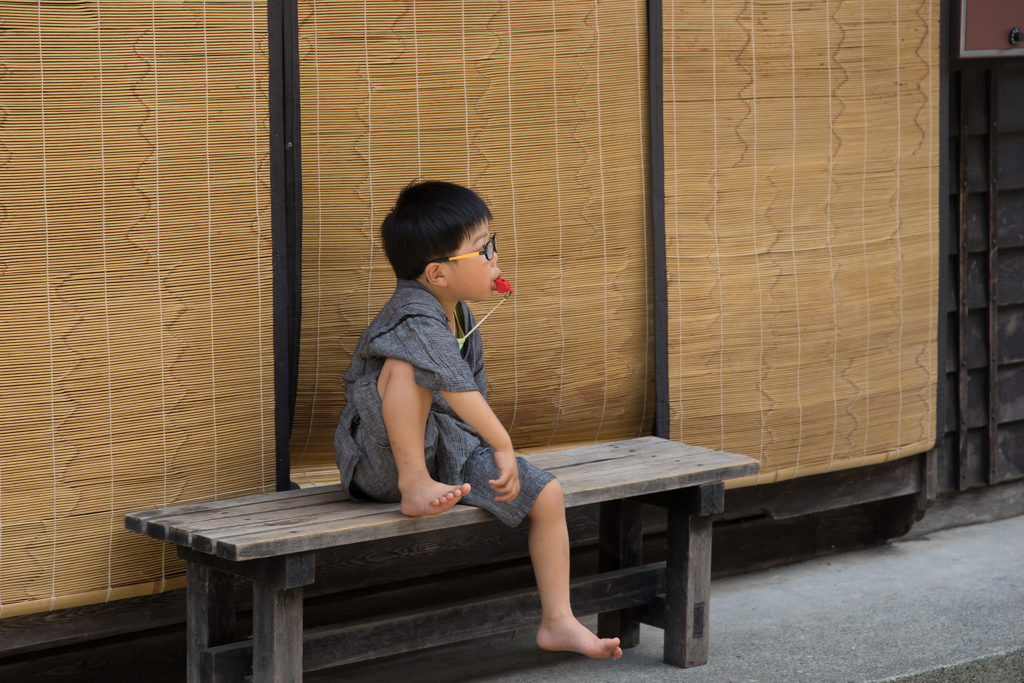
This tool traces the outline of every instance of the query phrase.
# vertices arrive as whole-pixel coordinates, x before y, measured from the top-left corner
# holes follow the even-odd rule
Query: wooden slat
[[[264,494],[239,499],[231,499],[171,508],[163,508],[133,513],[126,515],[125,527],[130,530],[164,540],[165,536],[164,527],[177,526],[192,528],[203,523],[208,519],[221,518],[225,519],[250,512],[299,507],[308,504],[299,499],[321,500],[325,496],[337,495],[340,500],[349,498],[340,485]],[[629,457],[640,450],[653,453],[672,451],[682,453],[699,452],[703,449],[652,437],[590,446],[529,456],[528,460],[535,466],[545,470],[554,471],[577,465]]]
[[[969,190],[968,165],[967,96],[968,72],[960,72],[959,77],[959,133],[957,142],[959,177],[959,189],[957,197],[958,218],[956,234],[957,238],[956,259],[957,267],[956,311],[957,347],[956,401],[957,485],[960,491],[967,488],[968,461],[967,436],[968,379],[967,352],[969,307],[968,290],[969,281],[967,243],[968,233],[968,196]]]
[[[316,506],[321,504],[346,501],[350,499],[348,495],[339,485],[309,490],[315,493],[311,495],[288,495],[293,492],[282,492],[275,495],[275,499],[266,501],[253,501],[249,498],[236,499],[233,506],[224,506],[214,509],[193,510],[183,514],[172,514],[147,520],[147,526],[157,525],[167,527],[186,525],[190,527],[213,523],[218,523],[236,517],[257,513],[270,513],[281,510],[293,510],[297,508]],[[300,492],[306,494],[306,490]]]
[[[331,515],[324,515],[318,520],[301,525],[274,527],[243,533],[213,537],[196,534],[191,539],[193,548],[202,552],[208,552],[232,560],[253,559],[377,539],[449,528],[492,520],[494,516],[480,508],[457,506],[444,514],[427,517],[405,517],[395,505],[395,509],[356,518],[357,522],[333,527]]]
[[[148,536],[185,545],[192,545],[191,536],[214,537],[231,534],[235,528],[251,529],[251,525],[272,522],[279,527],[316,522],[335,522],[399,510],[398,504],[383,504],[372,507],[362,503],[347,503],[343,508],[340,501],[347,501],[347,495],[335,492],[323,498],[308,496],[294,503],[284,500],[266,502],[253,506],[240,505],[233,510],[219,509],[213,513],[192,512],[183,516],[172,516],[148,522]],[[662,465],[670,459],[701,456],[697,467],[714,467],[718,461],[708,462],[707,457],[716,452],[651,438],[636,441],[646,442],[637,447],[613,451],[595,447],[570,450],[567,465],[545,466],[550,459],[534,456],[528,459],[534,464],[555,474],[566,489],[567,505],[573,506],[593,502],[593,491],[607,489],[607,477],[637,478],[663,477],[670,465]],[[341,496],[325,517],[322,503],[330,503]],[[722,462],[735,462],[736,457],[725,453]],[[611,493],[605,499],[627,496]],[[750,472],[743,471],[730,476],[741,476]],[[637,453],[641,451],[643,459],[638,462]]]
[[[256,504],[275,501],[321,494],[328,488],[342,490],[339,486],[251,495],[243,499],[229,499],[169,508],[159,508],[151,510],[131,513],[125,516],[125,526],[128,530],[143,534],[147,533],[146,527],[149,522],[159,520],[165,517],[192,514],[199,514],[220,509],[237,507],[242,500],[246,504]]]
[[[749,457],[714,451],[701,450],[695,452],[682,454],[670,452],[647,454],[633,458],[610,461],[551,470],[562,482],[604,481],[607,486],[614,486],[621,482],[633,480],[641,473],[643,477],[661,475],[669,477],[675,474],[725,469],[733,467],[746,468],[752,461]]]
[[[298,505],[294,507],[261,512],[253,512],[216,519],[209,519],[203,522],[193,522],[188,519],[179,520],[172,524],[151,523],[146,526],[152,531],[146,535],[151,537],[182,545],[191,545],[191,535],[199,533],[208,534],[216,534],[221,530],[228,530],[246,527],[255,524],[262,525],[284,523],[289,520],[314,518],[326,509],[339,510],[346,510],[348,515],[355,517],[366,513],[365,507],[346,499],[335,498],[322,501],[319,505]]]
[[[632,497],[745,476],[757,473],[758,469],[756,462],[741,456],[735,456],[744,460],[728,465],[720,465],[712,468],[682,469],[662,474],[654,467],[640,467],[626,480],[610,484],[598,477],[581,478],[570,483],[560,478],[564,489],[570,489],[566,495],[566,505],[571,506],[620,498]]]
[[[545,467],[540,468],[549,471],[560,479],[564,479],[568,476],[607,474],[613,477],[615,472],[619,472],[640,466],[645,466],[652,463],[667,462],[683,459],[697,459],[701,462],[707,462],[714,459],[713,452],[696,447],[689,447],[685,450],[665,448],[638,450],[629,457],[611,458],[588,462],[558,465],[549,468]]]
[[[535,587],[506,592],[481,599],[461,601],[440,608],[435,606],[361,620],[352,623],[306,630],[303,636],[303,671],[311,671],[512,630],[535,625],[541,617],[539,596]],[[570,587],[574,613],[580,616],[615,609],[623,609],[647,603],[665,589],[665,563],[658,563],[572,580]],[[216,674],[214,682],[238,681],[252,657],[252,642],[242,642],[206,650],[204,660]]]
[[[227,530],[234,526],[246,526],[257,520],[250,516],[258,513],[261,521],[283,521],[290,516],[297,519],[309,514],[321,514],[322,510],[313,511],[305,508],[327,502],[341,502],[349,498],[339,485],[323,489],[310,489],[300,492],[285,492],[260,496],[259,500],[223,501],[217,503],[132,514],[130,518],[146,520],[144,532],[137,526],[130,528],[158,539],[189,545],[189,534],[211,535],[217,529]],[[702,452],[702,449],[651,437],[623,442],[619,442],[531,456],[531,464],[560,476],[563,471],[577,472],[578,468],[598,466],[632,456],[642,450],[645,455],[667,455]],[[367,514],[366,506],[357,502],[352,508],[358,512],[351,516],[361,516]],[[350,513],[337,511],[341,518],[348,517]]]
[[[335,502],[329,497],[324,500],[306,497],[289,507],[286,500],[252,507],[241,505],[237,508],[240,514],[232,515],[227,510],[219,510],[214,514],[191,513],[180,517],[174,516],[160,522],[164,526],[166,540],[184,545],[189,543],[189,536],[215,537],[251,532],[254,524],[266,525],[271,522],[274,528],[290,527],[294,525],[336,523],[348,520],[360,524],[370,520],[361,518],[385,514],[389,520],[399,508],[398,504],[349,503],[346,498]],[[573,507],[582,494],[592,498],[593,493],[623,485],[635,486],[637,478],[648,479],[668,478],[673,474],[672,463],[683,465],[687,473],[717,467],[719,460],[709,462],[708,456],[714,453],[691,447],[690,451],[702,454],[700,461],[690,465],[680,460],[679,450],[662,448],[657,454],[643,454],[641,461],[637,457],[604,459],[581,454],[569,466],[544,468],[558,476],[566,495],[566,505]],[[737,456],[729,456],[720,460],[724,463],[735,463]],[[155,527],[151,535],[158,539],[157,522],[151,521],[150,526]],[[605,500],[624,497],[611,494]]]
[[[185,520],[169,526],[155,525],[150,536],[182,545],[191,545],[191,537],[196,535],[213,536],[223,533],[230,533],[238,529],[248,529],[254,526],[278,526],[318,520],[326,512],[330,512],[330,519],[337,520],[360,517],[376,513],[372,508],[387,509],[400,509],[398,504],[383,504],[372,506],[346,499],[342,500],[325,501],[318,505],[251,513],[220,519],[212,519],[202,523],[193,524]],[[162,527],[164,536],[158,536]]]
[[[491,519],[491,515],[480,509],[459,506],[442,515],[418,518],[404,517],[395,505],[387,506],[374,506],[384,512],[352,518],[342,513],[322,514],[311,520],[292,525],[281,523],[268,528],[245,529],[237,533],[225,533],[215,536],[193,534],[191,547],[204,552],[212,552],[229,560],[252,559],[404,534],[475,523]],[[593,475],[578,471],[577,476],[564,475],[559,477],[568,507],[653,493],[757,473],[757,462],[743,456],[707,451],[710,458],[651,459],[649,463],[640,463],[631,468],[624,465],[614,473],[618,477],[609,484],[608,472]]]
[[[645,437],[631,440],[600,444],[572,449],[535,454],[527,457],[530,463],[539,468],[550,471],[587,463],[594,463],[628,457],[641,453],[655,453],[666,452],[689,453],[695,449],[701,451],[705,449],[655,437]]]
[[[958,313],[958,358],[957,391],[958,419],[957,423],[958,487],[961,491],[967,488],[968,469],[967,424],[968,398],[968,366],[967,335],[969,311],[968,213],[969,178],[968,173],[967,88],[969,71],[961,71],[959,75],[960,112],[958,146],[959,189],[958,196],[958,287],[957,291]]]
[[[339,486],[325,489],[302,490],[134,514],[125,519],[127,528],[144,531],[148,535],[230,560],[254,559],[394,536],[473,524],[494,519],[487,511],[463,505],[441,515],[412,519],[401,514],[399,504],[350,502]],[[563,487],[567,507],[649,494],[756,473],[758,463],[746,457],[673,442],[653,437],[649,437],[530,456],[529,462],[556,475]]]
[[[999,429],[997,416],[998,396],[998,334],[999,330],[998,291],[999,276],[998,223],[998,136],[999,70],[995,68],[988,72],[989,91],[988,172],[989,179],[988,200],[988,294],[987,309],[988,335],[988,427],[987,431],[988,459],[988,470],[987,483],[991,485],[999,482]]]

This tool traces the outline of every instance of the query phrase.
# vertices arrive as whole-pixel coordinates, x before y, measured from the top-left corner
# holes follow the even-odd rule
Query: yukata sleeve
[[[379,357],[394,358],[408,362],[414,366],[416,383],[420,386],[437,391],[454,392],[479,391],[472,367],[461,357],[457,341],[445,322],[431,315],[408,315],[397,324],[371,341],[372,354]]]

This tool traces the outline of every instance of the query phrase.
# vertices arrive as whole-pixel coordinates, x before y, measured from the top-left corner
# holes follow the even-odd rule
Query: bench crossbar
[[[307,630],[303,636],[303,671],[308,672],[341,665],[533,626],[541,619],[541,605],[537,589],[519,589],[481,598],[375,617],[338,625]],[[573,579],[570,590],[574,613],[580,616],[644,605],[665,590],[665,562]],[[252,642],[240,642],[203,650],[203,667],[212,673],[212,683],[236,683],[250,672],[253,652]]]

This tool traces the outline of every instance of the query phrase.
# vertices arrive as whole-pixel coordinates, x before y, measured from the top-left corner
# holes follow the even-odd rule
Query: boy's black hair
[[[411,280],[422,274],[430,261],[452,255],[483,221],[491,219],[491,213],[482,199],[472,190],[456,184],[437,181],[411,183],[400,192],[394,206],[381,224],[381,237],[387,257],[398,279]]]

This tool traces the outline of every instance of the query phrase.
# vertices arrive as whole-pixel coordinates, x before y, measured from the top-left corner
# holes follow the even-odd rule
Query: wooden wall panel
[[[494,213],[492,229],[501,235],[500,267],[517,293],[482,326],[489,382],[488,398],[519,449],[536,449],[649,435],[654,397],[649,251],[645,6],[640,2],[467,2],[299,2],[303,136],[303,322],[298,396],[292,440],[292,478],[301,485],[338,480],[331,443],[345,394],[342,378],[359,335],[393,291],[395,279],[380,244],[379,226],[401,188],[417,178],[457,181],[479,192]],[[498,301],[471,304],[478,318]]]
[[[4,47],[0,64],[0,317],[4,322],[0,372],[0,617],[161,591],[182,584],[184,569],[170,549],[123,530],[123,515],[131,511],[273,490],[274,437],[267,105],[266,8],[251,2],[0,3]]]
[[[1022,408],[1024,344],[1024,168],[1018,159],[1024,148],[1024,120],[1019,113],[1024,83],[1024,65],[1020,59],[997,65],[976,66],[968,60],[960,61],[949,90],[950,144],[954,181],[949,189],[951,212],[949,306],[947,310],[949,330],[945,345],[947,400],[945,446],[940,450],[941,490],[964,489],[1024,477],[1024,412]],[[966,273],[966,301],[959,295],[961,273]],[[966,361],[966,386],[959,371],[961,351]],[[966,223],[966,248],[959,237],[961,220]]]
[[[669,274],[669,368],[672,439],[742,453],[761,460],[761,475],[733,485],[773,481],[917,454],[934,445],[937,378],[938,232],[938,4],[926,0],[801,2],[718,1],[664,3],[665,58],[666,240]]]

